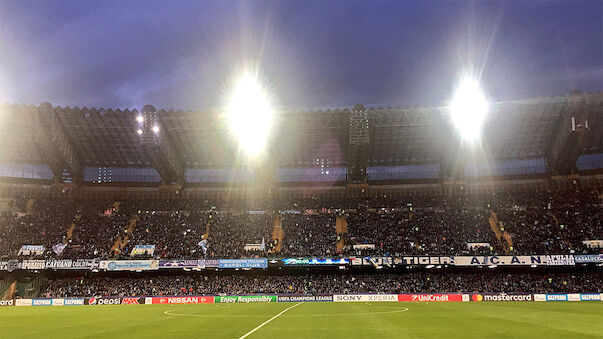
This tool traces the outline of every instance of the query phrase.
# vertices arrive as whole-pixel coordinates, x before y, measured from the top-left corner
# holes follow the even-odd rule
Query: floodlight
[[[144,117],[141,115],[140,115],[136,117],[136,121],[140,123],[142,123],[144,121]]]
[[[472,79],[464,79],[457,89],[450,105],[450,113],[452,121],[464,140],[474,140],[479,138],[483,122],[488,111],[488,103],[484,95],[479,86],[478,82]]]
[[[155,125],[152,127],[152,131],[155,133],[158,133],[159,131],[159,126]]]
[[[138,129],[137,132],[137,134],[142,135],[143,132],[142,129]]]
[[[226,106],[225,113],[227,120],[234,135],[238,140],[240,148],[244,150],[248,155],[258,155],[263,149],[265,145],[272,126],[274,112],[267,95],[259,82],[253,76],[245,75],[235,85]]]

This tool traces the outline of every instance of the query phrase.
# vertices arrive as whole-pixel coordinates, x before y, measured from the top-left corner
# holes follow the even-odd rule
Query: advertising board
[[[196,296],[184,296],[180,297],[174,296],[170,297],[166,296],[162,296],[160,297],[152,297],[152,304],[195,304],[210,303],[214,303],[214,297]]]
[[[93,259],[79,259],[75,260],[69,259],[63,259],[59,260],[45,260],[45,268],[48,269],[88,269],[90,270],[97,267],[97,261]]]
[[[101,261],[98,268],[110,271],[122,271],[126,270],[130,271],[145,270],[157,270],[159,267],[159,261],[155,260],[112,260],[108,261]]]
[[[218,267],[221,268],[268,268],[268,259],[218,259]]]
[[[168,269],[189,268],[205,268],[205,260],[201,259],[202,260],[193,259],[191,260],[159,260],[159,269]]]
[[[307,296],[309,295],[279,295],[278,298],[278,302],[332,302],[333,300],[333,296],[331,295]]]
[[[463,301],[463,294],[399,294],[398,297],[398,301],[403,302],[459,302]]]
[[[547,256],[543,255],[533,255],[531,256],[455,256],[454,258],[453,265],[458,266],[489,266],[493,265],[510,266],[520,266],[543,265],[547,265]]]
[[[336,302],[398,302],[398,295],[392,294],[351,294],[349,295],[333,295],[333,301]]]
[[[546,301],[568,301],[568,295],[566,294],[546,294]]]
[[[0,300],[0,307],[7,306],[13,306],[15,305],[15,301],[12,299],[8,299],[10,300]]]
[[[533,301],[533,297],[532,294],[515,294],[500,293],[496,294],[471,294],[471,300],[480,302],[481,301]]]
[[[32,299],[16,299],[15,304],[17,306],[32,306]]]
[[[84,300],[84,304],[87,305],[117,305],[121,304],[122,299],[119,297],[91,297],[89,298],[85,298]]]
[[[84,305],[84,299],[82,298],[67,298],[69,299],[64,299],[64,306],[75,306]]]
[[[52,299],[33,299],[32,302],[32,306],[52,306]]]
[[[349,260],[344,258],[338,259],[324,258],[326,259],[314,258],[287,258],[282,260],[283,264],[287,266],[316,266],[345,265],[349,264]]]
[[[277,295],[263,295],[261,296],[219,296],[215,297],[215,303],[246,303],[267,302],[277,302]]]

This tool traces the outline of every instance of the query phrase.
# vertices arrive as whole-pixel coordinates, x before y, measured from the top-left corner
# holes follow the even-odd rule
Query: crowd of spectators
[[[347,217],[348,223],[349,253],[367,255],[373,254],[394,255],[415,254],[419,255],[484,254],[482,248],[470,249],[467,243],[484,243],[491,244],[491,246],[485,246],[486,254],[496,253],[493,246],[497,244],[497,240],[489,225],[487,210],[472,208],[473,209],[462,208],[416,208],[391,212],[382,211],[349,213]],[[375,244],[375,249],[354,250],[354,244]]]
[[[603,272],[599,271],[588,272],[558,273],[515,273],[484,271],[458,272],[443,271],[439,272],[422,271],[410,273],[319,274],[294,275],[218,274],[198,274],[134,277],[88,277],[56,279],[50,281],[43,295],[47,297],[119,296],[176,295],[201,295],[274,293],[278,294],[377,293],[453,293],[457,292],[506,293],[596,292],[603,292]]]
[[[581,190],[577,191],[555,192],[527,192],[520,195],[507,195],[507,199],[502,200],[497,207],[496,212],[504,230],[510,233],[513,245],[513,252],[522,254],[535,253],[551,254],[589,251],[582,242],[582,240],[603,239],[603,206],[597,192],[589,190]]]
[[[5,213],[0,216],[0,255],[13,255],[17,253],[22,245],[44,245],[46,249],[50,249],[55,245],[64,241],[67,231],[71,224],[77,211],[73,200],[65,199],[61,200],[49,199],[40,199],[36,201],[31,213],[25,213],[25,204],[20,204],[21,213]]]
[[[538,191],[513,194],[502,192],[498,194],[415,197],[394,197],[276,200],[267,198],[260,201],[217,201],[180,199],[168,200],[126,200],[117,204],[113,201],[77,201],[62,199],[37,199],[31,213],[0,214],[0,255],[16,255],[21,245],[44,245],[47,250],[45,255],[64,258],[129,257],[135,245],[155,245],[154,258],[230,258],[259,256],[318,257],[345,255],[419,255],[505,254],[509,249],[511,254],[555,254],[596,252],[601,250],[585,248],[582,240],[603,240],[603,207],[597,192],[588,190],[558,192]],[[490,211],[496,212],[501,233],[507,233],[512,244],[505,247],[505,238],[498,239],[491,228]],[[272,235],[276,219],[281,221],[283,233],[281,252],[276,252]],[[347,220],[347,233],[336,234],[336,221],[338,216]],[[51,247],[61,243],[68,245],[61,254],[54,254]],[[245,250],[246,244],[266,244],[259,249]],[[467,243],[485,243],[483,247],[469,248]],[[67,232],[72,223],[76,226],[69,238]],[[114,246],[119,238],[124,240],[124,246]],[[337,251],[337,244],[340,238],[345,246]],[[279,213],[285,209],[292,213]]]
[[[335,224],[336,222],[336,216],[331,214],[306,215],[300,214],[286,214],[283,218],[282,223],[284,231],[284,237],[281,255],[288,257],[296,256],[300,257],[332,257],[337,255],[336,250],[336,243],[337,237]]]

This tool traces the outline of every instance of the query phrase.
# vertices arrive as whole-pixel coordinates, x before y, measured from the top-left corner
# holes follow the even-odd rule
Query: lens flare
[[[463,139],[471,141],[479,138],[481,134],[481,129],[489,108],[489,105],[477,81],[469,78],[463,80],[457,89],[455,94],[450,104],[450,113],[452,121]]]
[[[265,148],[273,122],[274,110],[271,105],[269,98],[262,86],[255,77],[248,75],[244,75],[235,83],[225,109],[225,113],[228,123],[233,134],[237,139],[240,147],[247,155],[254,156],[259,155]]]

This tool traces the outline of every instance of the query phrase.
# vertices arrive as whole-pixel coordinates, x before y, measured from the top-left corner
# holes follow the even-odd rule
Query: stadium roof
[[[148,104],[141,111],[121,109],[53,107],[46,103],[39,106],[15,105],[0,106],[0,163],[56,164],[54,166],[144,168],[157,167],[156,153],[166,152],[165,160],[182,168],[229,168],[238,163],[236,145],[228,136],[224,120],[214,112],[202,112],[157,110]],[[603,153],[603,92],[587,94],[577,93],[566,96],[537,98],[492,104],[483,132],[482,143],[486,158],[502,159],[543,158],[565,129],[560,122],[566,116],[582,116],[589,124],[587,137],[579,145],[579,153]],[[371,108],[367,109],[369,124],[369,140],[367,166],[393,166],[438,163],[458,145],[444,108]],[[318,160],[328,161],[330,167],[345,167],[348,161],[350,124],[350,109],[339,109],[326,111],[282,112],[267,152],[272,162],[279,168],[306,168],[318,166]],[[138,127],[136,117],[141,113],[154,115],[160,128],[162,146],[158,148],[146,147],[137,133]]]

